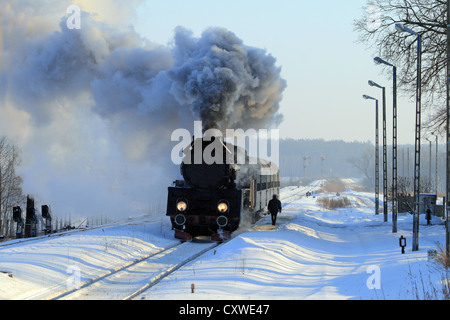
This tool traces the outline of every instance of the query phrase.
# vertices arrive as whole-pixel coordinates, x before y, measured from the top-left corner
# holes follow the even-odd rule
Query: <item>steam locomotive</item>
[[[190,241],[197,236],[210,236],[212,241],[225,241],[231,239],[231,233],[239,228],[240,224],[247,222],[254,223],[259,220],[268,202],[274,194],[279,194],[280,182],[279,170],[273,163],[260,159],[255,159],[248,156],[244,149],[236,146],[224,143],[222,138],[213,138],[209,141],[196,139],[183,151],[185,156],[181,165],[180,170],[184,180],[175,180],[173,186],[168,188],[167,214],[170,218],[172,225],[172,230],[175,230],[175,238],[186,241]],[[205,158],[205,154],[211,155],[215,161]],[[202,156],[200,161],[193,161],[198,156]],[[244,158],[246,161],[237,161]]]

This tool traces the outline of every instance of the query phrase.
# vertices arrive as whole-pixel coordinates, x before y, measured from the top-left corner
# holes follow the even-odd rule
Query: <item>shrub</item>
[[[345,197],[321,197],[317,199],[317,203],[324,207],[328,209],[334,210],[335,209],[351,207],[351,203],[349,199],[348,198],[344,196]]]

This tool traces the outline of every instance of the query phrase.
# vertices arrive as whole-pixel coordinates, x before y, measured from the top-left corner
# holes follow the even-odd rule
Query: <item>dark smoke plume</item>
[[[189,105],[196,119],[203,121],[204,129],[215,128],[222,130],[236,128],[253,128],[257,129],[280,124],[282,118],[278,111],[282,93],[286,86],[285,81],[280,78],[280,68],[275,66],[276,59],[268,54],[263,50],[245,46],[242,41],[233,33],[223,28],[210,28],[205,31],[200,38],[196,38],[186,29],[180,27],[176,29],[174,55],[174,66],[168,71],[169,77],[173,80],[174,84],[171,91],[181,104]]]

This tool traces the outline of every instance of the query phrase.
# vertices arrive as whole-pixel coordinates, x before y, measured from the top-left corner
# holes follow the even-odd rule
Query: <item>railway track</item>
[[[130,300],[136,298],[150,288],[158,283],[163,279],[208,251],[218,246],[220,244],[214,243],[185,242],[173,245],[158,252],[131,262],[117,269],[109,271],[102,275],[84,282],[76,288],[70,288],[53,296],[43,298],[54,300],[90,300],[88,299],[103,300],[111,299],[118,300]]]
[[[304,196],[309,192],[313,193],[321,188],[321,180],[317,180],[309,185],[296,188],[293,189],[292,192],[286,195],[281,199],[283,206],[285,206],[298,199],[300,196]]]

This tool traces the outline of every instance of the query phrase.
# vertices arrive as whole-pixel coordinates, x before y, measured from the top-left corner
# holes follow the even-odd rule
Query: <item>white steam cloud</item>
[[[172,131],[178,128],[192,129],[194,120],[202,120],[204,127],[224,130],[228,128],[266,128],[278,125],[282,119],[278,109],[281,95],[286,85],[274,58],[263,50],[246,46],[234,33],[222,28],[208,28],[198,39],[189,31],[179,26],[175,31],[174,43],[170,46],[157,45],[142,37],[120,20],[120,26],[86,11],[81,0],[81,29],[68,29],[66,11],[71,2],[57,0],[39,1],[13,0],[0,2],[0,134],[14,138],[23,149],[23,172],[25,192],[35,195],[37,201],[51,205],[54,213],[89,215],[97,213],[114,215],[146,212],[150,203],[166,197],[166,187],[177,177],[178,167],[172,164],[170,158],[171,150],[174,146],[170,139]],[[119,0],[102,1],[112,16],[111,7],[120,10]]]

